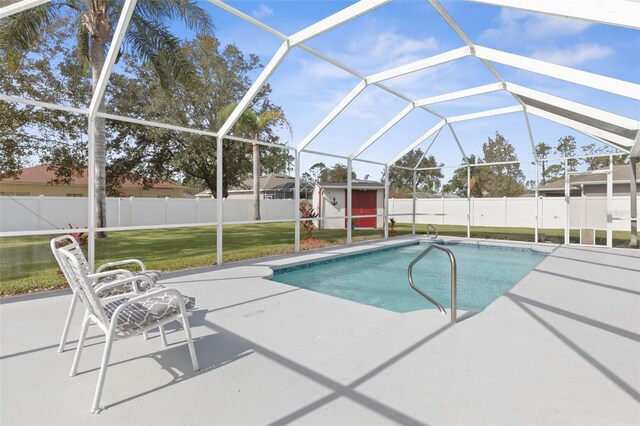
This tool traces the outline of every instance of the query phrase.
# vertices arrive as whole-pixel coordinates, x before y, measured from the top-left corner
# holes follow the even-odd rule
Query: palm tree
[[[72,18],[77,36],[79,58],[91,69],[92,90],[95,94],[98,79],[106,60],[107,44],[112,40],[115,27],[123,7],[124,0],[55,0],[47,4],[30,9],[3,19],[0,25],[0,49],[4,51],[13,68],[17,70],[21,58],[28,53],[46,27],[57,19]],[[206,12],[191,0],[139,0],[137,4],[124,40],[121,54],[125,51],[132,53],[151,66],[157,72],[162,88],[167,89],[174,81],[188,84],[194,73],[194,67],[180,51],[180,39],[171,33],[168,22],[174,19],[182,20],[187,28],[201,34],[213,33],[213,24]],[[96,227],[106,227],[106,152],[105,119],[99,117],[95,121],[94,133],[95,147],[95,169]],[[104,97],[98,111],[104,110]]]
[[[241,115],[234,128],[241,133],[248,134],[251,139],[258,141],[260,133],[270,127],[281,123],[291,130],[291,126],[286,119],[283,112],[279,108],[267,109],[259,113],[247,108]],[[260,178],[261,174],[260,157],[260,145],[257,143],[252,143],[253,172],[253,200],[254,220],[260,220]],[[236,104],[231,104],[224,108],[218,115],[219,126],[221,126],[236,108]]]

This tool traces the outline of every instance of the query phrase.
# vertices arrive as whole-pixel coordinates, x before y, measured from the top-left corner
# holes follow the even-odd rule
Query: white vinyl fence
[[[466,225],[468,208],[470,203],[472,226],[512,227],[535,227],[536,198],[482,198],[469,200],[461,198],[416,199],[416,222],[420,224],[430,224]],[[107,226],[114,227],[216,223],[216,199],[136,198],[107,198]],[[14,197],[0,196],[0,232],[51,230],[63,228],[87,226],[87,198],[63,197]],[[573,197],[570,203],[570,228],[606,229],[606,197]],[[539,227],[564,229],[566,206],[563,197],[553,198],[541,197],[539,201]],[[295,200],[261,200],[261,220],[295,220]],[[244,222],[253,220],[252,200],[224,200],[224,223]],[[630,206],[629,197],[619,196],[613,198],[613,230],[629,230]],[[389,216],[397,219],[399,223],[411,223],[412,199],[389,199]]]
[[[107,198],[107,226],[114,227],[212,223],[216,222],[216,200],[211,198],[204,199],[152,198],[132,198]],[[0,232],[51,230],[62,228],[68,228],[70,224],[74,227],[86,227],[88,202],[87,197],[32,197],[26,196],[14,197],[0,196]],[[261,200],[261,220],[295,220],[295,200],[278,200]],[[253,207],[252,200],[224,200],[224,213],[225,223],[249,221],[253,220]]]
[[[516,197],[512,198],[473,198],[469,200],[460,198],[433,198],[416,200],[416,223],[426,224],[467,225],[467,211],[471,212],[470,222],[472,226],[511,227],[535,227],[536,205],[535,198]],[[570,201],[570,228],[583,228],[606,229],[607,211],[607,197],[597,197],[572,197]],[[540,197],[539,202],[539,228],[556,228],[561,229],[565,228],[566,206],[564,197]],[[626,196],[616,196],[612,199],[613,230],[629,231],[630,209],[630,198]],[[389,199],[389,215],[396,218],[399,223],[411,223],[412,199]]]

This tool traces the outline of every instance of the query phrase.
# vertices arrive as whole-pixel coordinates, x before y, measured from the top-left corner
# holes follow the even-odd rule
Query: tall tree
[[[556,144],[555,153],[563,156],[564,157],[572,157],[576,155],[576,141],[574,137],[570,135],[559,138],[557,145]],[[579,161],[575,159],[568,159],[567,161],[568,171],[576,171],[576,167]],[[563,171],[564,173],[564,166]]]
[[[552,147],[544,142],[541,142],[535,146],[535,153],[538,158],[542,158],[541,164],[542,168],[542,172],[541,176],[543,185],[546,184],[547,178],[547,171],[546,169],[547,161],[543,160],[546,159],[551,151]]]
[[[269,109],[267,105],[263,104],[263,110],[257,113],[248,108],[243,111],[234,128],[242,134],[246,134],[255,141],[258,142],[261,134],[266,130],[276,125],[281,124],[287,126],[290,130],[290,125],[286,119],[281,109],[277,108]],[[254,220],[260,220],[260,183],[261,171],[260,146],[258,143],[252,143],[253,172],[253,200]],[[223,109],[218,116],[218,126],[221,127],[238,105],[232,104]]]
[[[96,91],[99,77],[106,60],[107,46],[113,37],[115,27],[123,7],[123,0],[55,0],[49,3],[13,15],[2,20],[0,26],[0,47],[6,53],[8,61],[14,69],[18,69],[20,61],[38,40],[47,27],[69,15],[76,29],[78,57],[90,68],[92,94]],[[169,21],[178,18],[191,30],[201,33],[212,33],[213,25],[206,12],[191,0],[171,0],[163,2],[152,0],[139,0],[124,39],[123,49],[135,54],[154,69],[163,87],[168,88],[174,81],[189,82],[194,75],[194,70],[190,62],[180,53],[179,40],[170,30]],[[98,117],[95,121],[94,132],[96,165],[95,170],[96,225],[100,227],[106,226],[106,145],[105,118]],[[104,111],[105,102],[104,97],[97,110]]]
[[[324,162],[319,162],[312,165],[307,172],[302,173],[302,178],[307,181],[313,183],[320,181],[321,176],[327,171],[327,167]]]
[[[413,171],[410,170],[392,167],[390,173],[390,189],[396,193],[407,196],[411,194],[413,190]],[[420,170],[416,172],[416,189],[421,192],[436,193],[440,189],[441,181],[444,176],[441,169],[436,169],[432,170]],[[409,168],[415,167],[424,154],[421,149],[417,149],[408,153],[397,162],[398,166]],[[439,167],[444,165],[441,162],[439,165],[432,154],[421,161],[420,166],[424,168]]]
[[[347,166],[337,163],[332,168],[324,169],[320,176],[320,181],[325,182],[346,182],[348,174],[347,171]],[[356,173],[352,171],[351,175],[352,179],[356,179]]]
[[[519,163],[512,163],[508,164],[500,164],[488,166],[481,166],[480,175],[486,179],[486,186],[487,191],[485,195],[489,197],[514,196],[522,195],[525,191],[524,183],[525,179],[524,173],[521,171]],[[498,132],[495,132],[495,139],[488,138],[488,141],[482,147],[485,163],[508,162],[517,161],[517,156],[514,148],[507,139]]]
[[[222,46],[214,36],[202,35],[183,45],[183,52],[196,69],[196,76],[190,84],[176,84],[170,92],[163,91],[149,67],[136,69],[135,78],[129,78],[118,86],[122,88],[113,95],[116,114],[122,107],[122,115],[126,111],[128,115],[214,132],[218,131],[220,124],[230,112],[222,111],[232,104],[237,104],[252,84],[249,74],[261,67],[257,56],[244,54],[234,45]],[[252,172],[251,156],[245,143],[224,139],[223,159],[222,194],[217,193],[217,178],[216,159],[218,154],[215,138],[208,136],[190,133],[169,131],[141,126],[135,126],[122,125],[121,144],[127,147],[126,160],[141,158],[141,163],[158,165],[167,171],[187,177],[191,185],[203,182],[215,198],[227,196],[229,188],[240,185]],[[269,101],[270,85],[264,85],[249,108],[257,115],[264,111],[280,109]],[[262,129],[259,139],[274,143],[280,143],[271,126]],[[235,125],[231,132],[239,136],[254,137],[247,130]]]
[[[442,193],[455,194],[466,199],[468,184],[467,167],[463,166],[463,167],[456,169],[452,177],[442,188]],[[476,198],[482,197],[484,192],[483,189],[484,179],[479,176],[482,173],[483,167],[471,167],[469,171],[470,175],[470,196]],[[469,164],[477,164],[481,163],[474,154],[468,155]]]
[[[583,160],[589,170],[595,170],[608,168],[610,161],[609,156],[603,156],[601,157],[594,157],[586,158]],[[581,147],[582,152],[586,155],[605,155],[613,152],[614,150],[608,147],[596,145],[594,142]],[[613,157],[613,165],[619,165],[624,164],[628,162],[628,155],[617,155]]]

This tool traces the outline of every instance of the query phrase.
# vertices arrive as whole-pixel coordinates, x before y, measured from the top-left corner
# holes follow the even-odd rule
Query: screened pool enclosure
[[[541,185],[540,168],[547,164],[564,165],[564,197],[556,218],[564,232],[563,243],[571,243],[571,182],[570,161],[602,157],[609,165],[598,169],[607,188],[599,206],[607,245],[611,246],[615,220],[624,220],[624,229],[631,230],[632,242],[637,234],[636,159],[640,153],[639,111],[640,87],[638,83],[591,72],[478,44],[456,21],[450,8],[461,14],[475,3],[515,9],[533,16],[558,16],[571,23],[582,22],[625,28],[630,31],[640,30],[640,3],[626,0],[609,0],[605,2],[500,0],[484,0],[449,3],[436,0],[415,2],[437,16],[457,37],[458,47],[372,73],[366,73],[345,64],[344,55],[325,53],[312,46],[312,40],[363,16],[390,7],[391,0],[364,0],[354,3],[291,34],[285,34],[252,15],[219,0],[207,0],[211,4],[280,41],[280,47],[253,80],[249,89],[228,118],[216,132],[116,114],[101,109],[107,86],[136,6],[137,0],[125,0],[103,67],[88,107],[58,104],[0,93],[0,101],[87,116],[88,129],[88,198],[85,227],[77,231],[88,233],[88,256],[91,263],[95,261],[95,240],[97,232],[216,225],[216,264],[223,264],[224,225],[277,222],[294,223],[294,252],[301,251],[301,217],[299,208],[303,156],[321,156],[345,163],[347,171],[346,205],[351,207],[354,163],[374,165],[383,171],[385,186],[383,212],[384,238],[389,238],[389,219],[393,217],[411,225],[414,234],[418,223],[431,222],[429,215],[417,210],[416,175],[432,170],[466,170],[466,197],[456,201],[456,210],[470,237],[473,224],[471,184],[475,169],[517,163],[531,168],[533,198],[523,208],[532,215],[526,226],[534,229],[533,241],[540,243],[543,226],[540,212],[544,201],[537,190]],[[327,115],[314,117],[315,128],[288,146],[259,140],[258,145],[290,151],[294,158],[295,185],[281,189],[296,194],[288,212],[278,219],[240,220],[232,213],[230,200],[212,200],[210,219],[185,219],[178,223],[136,225],[96,226],[95,149],[95,119],[103,119],[205,136],[215,141],[218,154],[231,144],[252,144],[256,141],[234,135],[234,125],[288,56],[301,51],[328,66],[326,73],[317,77],[330,79],[333,72],[346,73],[357,82],[347,94],[327,108]],[[527,141],[518,150],[518,161],[474,163],[456,127],[466,122],[493,117],[497,120],[514,115],[520,117]],[[344,119],[345,111],[355,102],[366,102],[367,89],[375,88],[405,106],[398,111],[389,106],[390,120],[376,123],[376,130],[346,154],[314,144],[334,121]],[[445,92],[436,91],[425,97],[419,97],[397,88],[393,81],[411,75],[430,76],[422,73],[446,64],[453,69],[474,64],[492,76],[493,82]],[[565,156],[541,156],[537,151],[536,122],[550,122],[590,138],[606,149],[606,153]],[[614,157],[629,156],[631,167],[628,196],[628,217],[617,218],[614,207],[613,178]],[[394,168],[413,173],[413,197],[409,209],[390,211],[389,171]],[[473,99],[494,94],[502,95],[511,105],[462,114],[445,113],[437,105],[464,99]],[[595,91],[608,99],[621,99],[637,113],[631,117],[568,99],[567,92],[582,100],[580,90]],[[416,111],[424,115],[422,134],[417,137],[395,134],[393,142],[394,154],[385,156],[372,148],[389,142],[385,137]],[[505,77],[505,70],[531,73],[559,89],[552,94],[516,83]],[[426,168],[422,163],[436,142],[445,138],[449,141],[444,149],[462,160]],[[0,20],[46,3],[48,0],[20,0],[0,6]],[[56,234],[66,231],[45,226],[37,230],[13,230],[0,232],[1,237]],[[424,154],[412,167],[397,165],[403,158],[420,147]],[[216,155],[217,194],[223,193],[223,155]],[[345,208],[345,224],[362,217]],[[352,243],[354,231],[351,226],[345,226],[346,243]],[[351,116],[352,126],[360,123]],[[320,220],[337,219],[323,215]],[[569,82],[571,90],[561,87]],[[505,223],[509,214],[504,208]],[[442,79],[448,76],[433,74]]]

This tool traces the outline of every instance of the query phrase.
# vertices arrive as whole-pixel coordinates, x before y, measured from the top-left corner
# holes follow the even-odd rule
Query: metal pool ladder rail
[[[431,238],[432,239],[437,239],[438,237],[438,233],[437,229],[434,225],[430,224],[427,224],[427,237]],[[429,230],[430,228],[434,230],[435,234],[433,237],[430,235]]]
[[[411,288],[428,300],[437,307],[442,314],[446,314],[446,311],[442,305],[426,293],[415,286],[412,273],[414,265],[427,255],[434,249],[443,251],[448,254],[451,266],[451,323],[455,325],[457,317],[457,269],[455,257],[451,250],[439,245],[433,244],[427,248],[408,265],[408,280]]]

